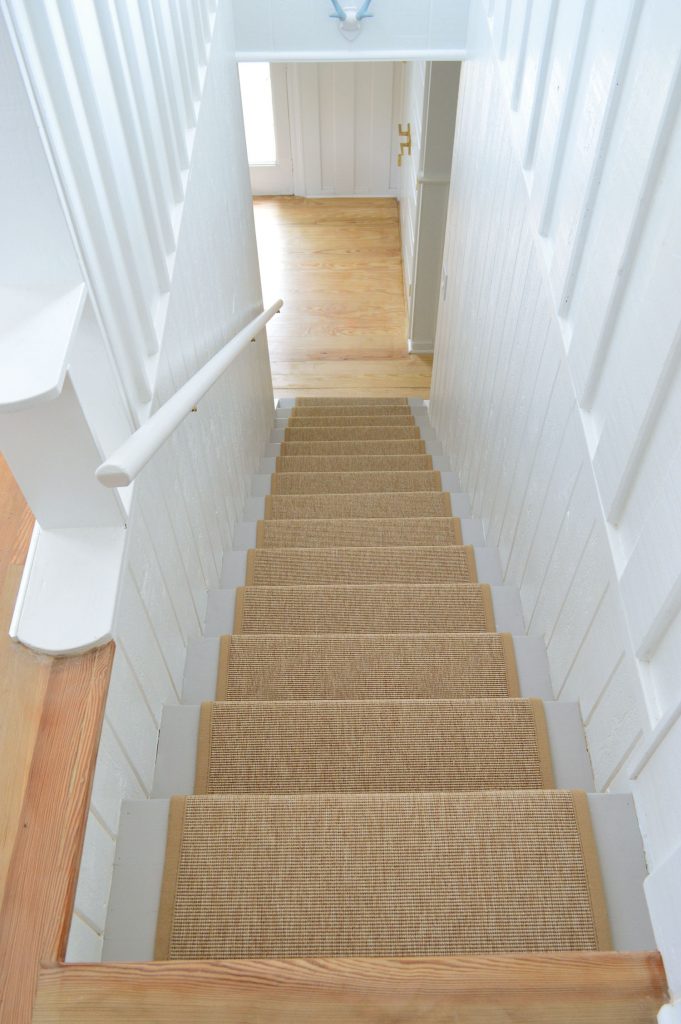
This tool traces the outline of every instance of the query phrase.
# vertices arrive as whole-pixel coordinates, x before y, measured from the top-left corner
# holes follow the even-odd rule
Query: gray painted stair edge
[[[248,550],[234,550],[225,553],[221,575],[221,588],[228,589],[245,585]],[[498,585],[502,583],[501,570],[496,547],[474,546],[477,576],[479,582]],[[305,549],[311,552],[317,549]],[[271,551],[277,549],[267,549]]]
[[[208,594],[204,633],[205,636],[218,636],[231,633],[233,629],[236,597],[236,588],[211,589]],[[525,628],[522,610],[518,593],[515,587],[499,585],[492,585],[491,589],[494,614],[497,631],[511,633],[519,635],[525,633]]]

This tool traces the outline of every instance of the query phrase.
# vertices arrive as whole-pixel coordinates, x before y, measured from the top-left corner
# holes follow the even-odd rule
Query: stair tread
[[[308,406],[319,406],[323,407],[336,406],[393,406],[404,407],[409,405],[409,400],[405,397],[388,398],[362,397],[333,397],[322,396],[316,397],[296,398],[294,408],[302,408]]]
[[[350,417],[330,412],[315,416],[289,416],[287,423],[287,430],[294,431],[301,429],[312,430],[337,427],[343,429],[352,429],[364,427],[376,427],[380,429],[388,429],[404,427],[417,426],[415,417],[406,409],[404,412],[390,413],[390,415],[361,414]]]
[[[284,430],[284,442],[305,441],[382,440],[421,439],[420,428],[414,424],[391,424],[379,426],[369,426],[354,424],[350,426],[312,426],[308,423],[304,426],[286,426]]]
[[[435,517],[439,518],[451,516],[452,508],[449,492],[438,491],[426,491],[338,494],[314,494],[268,495],[265,499],[264,519],[326,519],[349,518],[388,518]]]
[[[276,473],[271,476],[271,494],[319,494],[380,493],[385,492],[396,493],[421,491],[436,492],[442,488],[440,472],[431,470],[407,471],[314,472],[309,473],[301,472]]]
[[[417,438],[409,439],[326,441],[287,441],[281,442],[280,451],[281,456],[288,457],[294,456],[369,455],[375,456],[409,454],[426,454],[425,442]]]
[[[315,698],[322,697],[343,699],[387,697],[460,697],[502,698],[518,696],[519,688],[512,638],[507,634],[418,634],[406,632],[402,634],[293,635],[289,634],[231,635],[221,638],[216,696],[219,700]]]
[[[362,699],[352,700],[260,701],[205,703],[201,709],[195,793],[208,794],[255,793],[461,791],[551,788],[553,778],[543,706],[538,700]]]
[[[355,473],[364,471],[379,472],[406,471],[433,471],[432,455],[420,454],[370,455],[346,455],[308,456],[304,455],[280,456],[276,458],[276,473]]]
[[[247,555],[246,586],[268,585],[273,586],[363,584],[477,582],[477,576],[474,549],[470,546],[450,545],[446,546],[354,547],[251,549]]]
[[[486,584],[455,584],[383,585],[247,586],[238,588],[234,621],[234,633],[269,633],[418,632],[495,631],[494,617],[490,588]]]
[[[460,519],[451,517],[414,517],[408,518],[373,519],[320,519],[262,520],[258,522],[256,530],[256,544],[258,548],[268,549],[329,547],[331,540],[343,547],[405,546],[410,547],[461,544],[462,540]]]
[[[322,419],[328,416],[349,418],[353,419],[357,417],[389,417],[413,415],[409,407],[405,405],[390,405],[356,406],[343,405],[337,406],[317,405],[313,406],[297,406],[292,409],[290,415],[290,420]]]
[[[474,793],[176,797],[171,801],[167,855],[156,948],[156,959],[219,959],[235,957],[400,956],[598,950],[612,946],[586,796],[577,792],[546,790]]]

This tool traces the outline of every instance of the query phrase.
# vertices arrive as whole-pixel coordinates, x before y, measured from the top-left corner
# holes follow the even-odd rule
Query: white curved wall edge
[[[676,1001],[676,1002],[669,1004],[665,1004],[660,1011],[657,1019],[660,1024],[681,1024],[681,1002]]]
[[[10,637],[34,651],[50,655],[74,655],[101,645],[113,638],[114,622],[127,534],[125,527],[109,527],[44,530],[36,523],[10,628]]]
[[[2,362],[2,375],[0,379],[0,410],[4,412],[14,411],[60,396],[66,375],[70,348],[80,321],[86,297],[86,285],[81,283],[72,288],[51,293],[40,292],[33,289],[1,288],[0,293],[0,354]]]

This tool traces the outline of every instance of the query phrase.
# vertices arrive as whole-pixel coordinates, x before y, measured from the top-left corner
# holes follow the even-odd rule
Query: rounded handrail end
[[[105,462],[97,468],[95,474],[98,481],[104,486],[111,488],[128,486],[132,483],[132,479],[128,472],[121,467],[109,462]]]

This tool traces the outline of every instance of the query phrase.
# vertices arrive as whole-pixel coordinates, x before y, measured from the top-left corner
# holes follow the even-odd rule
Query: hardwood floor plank
[[[275,395],[357,395],[429,397],[432,357],[410,356],[407,350],[407,313],[404,295],[398,205],[393,199],[303,199],[295,197],[260,197],[254,203],[265,303],[282,296],[286,305],[268,328]]]
[[[260,960],[56,966],[41,971],[34,1024],[184,1024],[187,1020],[210,1024],[320,1024],[454,1024],[615,1024],[654,1024],[657,1011],[666,998],[665,977],[658,954],[593,953],[480,957]]]

